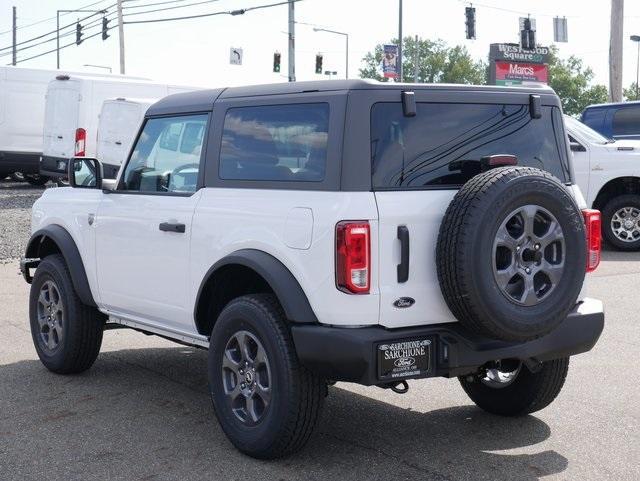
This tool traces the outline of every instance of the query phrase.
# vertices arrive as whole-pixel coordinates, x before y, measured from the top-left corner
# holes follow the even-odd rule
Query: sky
[[[186,20],[157,23],[129,24],[124,26],[126,74],[145,77],[172,84],[214,87],[286,81],[288,56],[287,51],[288,6],[283,5],[249,12],[236,16],[222,15]],[[404,0],[403,35],[434,39],[442,39],[450,45],[465,45],[475,59],[486,59],[490,43],[518,42],[518,18],[529,14],[537,21],[537,43],[548,46],[553,43],[553,16],[567,16],[569,43],[557,43],[561,58],[576,55],[594,70],[596,82],[608,85],[608,60],[610,0],[483,0],[474,3],[477,19],[475,40],[465,40],[464,9],[470,3],[459,0]],[[295,4],[296,26],[296,80],[314,80],[328,77],[315,74],[315,55],[320,52],[324,55],[324,70],[337,71],[337,78],[345,78],[345,36],[313,31],[313,25],[349,33],[349,77],[357,77],[363,56],[379,43],[386,43],[398,33],[398,0],[301,0]],[[18,43],[56,29],[56,10],[74,10],[93,4],[88,9],[108,8],[108,12],[115,12],[114,0],[0,0],[0,65],[10,63],[11,30],[12,6],[17,6]],[[124,0],[126,21],[173,17],[239,9],[274,3],[280,0],[175,0]],[[62,70],[105,72],[85,64],[94,64],[119,70],[118,33],[115,27],[105,42],[98,36],[60,51]],[[636,80],[637,45],[628,38],[633,34],[640,34],[640,0],[625,0],[623,83],[625,87]],[[57,65],[54,52],[17,65],[27,67],[53,69]],[[18,60],[56,48],[53,41],[18,53]],[[243,48],[243,65],[229,64],[230,48]],[[61,25],[69,25],[88,13],[61,14]],[[281,74],[272,73],[274,51],[282,53]],[[160,12],[132,15],[149,10],[199,3],[203,4]],[[74,41],[75,32],[61,39],[61,46]],[[97,26],[84,35],[99,31]]]

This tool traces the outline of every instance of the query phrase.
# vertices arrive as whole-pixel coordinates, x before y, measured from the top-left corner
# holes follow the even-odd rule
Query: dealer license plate
[[[378,360],[378,379],[383,380],[403,379],[402,378],[428,375],[430,368],[432,339],[421,339],[405,340],[394,342],[382,343],[377,346]]]

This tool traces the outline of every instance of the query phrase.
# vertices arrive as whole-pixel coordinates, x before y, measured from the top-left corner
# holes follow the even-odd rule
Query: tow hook
[[[409,385],[408,384],[405,380],[401,380],[393,383],[384,384],[379,386],[381,388],[386,389],[390,389],[394,392],[398,394],[403,394],[407,393],[409,389]]]

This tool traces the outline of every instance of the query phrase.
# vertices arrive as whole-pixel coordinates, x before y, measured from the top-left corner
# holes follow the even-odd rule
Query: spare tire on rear
[[[573,198],[559,180],[543,170],[526,167],[505,167],[491,170],[474,177],[465,184],[450,203],[440,227],[437,245],[437,272],[442,293],[449,308],[462,325],[478,334],[505,341],[526,341],[546,335],[563,321],[574,306],[583,284],[586,259],[586,243],[583,216]]]

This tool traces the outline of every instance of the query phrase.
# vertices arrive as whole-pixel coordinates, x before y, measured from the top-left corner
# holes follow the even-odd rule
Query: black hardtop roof
[[[211,111],[216,99],[234,98],[314,92],[333,91],[371,90],[432,90],[506,92],[529,92],[533,94],[550,94],[555,95],[553,90],[549,87],[542,85],[515,87],[457,84],[430,84],[408,83],[380,82],[373,80],[353,79],[355,80],[330,80],[295,82],[269,84],[202,90],[175,94],[165,97],[154,104],[148,109],[147,115],[163,115],[175,113],[200,112]]]

